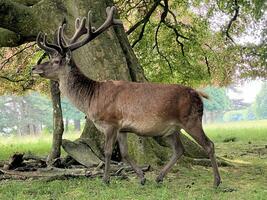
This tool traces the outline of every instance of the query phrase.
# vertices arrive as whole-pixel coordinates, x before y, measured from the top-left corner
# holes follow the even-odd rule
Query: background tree
[[[14,133],[19,135],[34,134],[39,134],[41,130],[45,127],[46,128],[51,129],[52,125],[52,113],[51,104],[48,99],[36,94],[35,92],[30,95],[24,96],[1,96],[0,99],[0,116],[1,114],[0,131],[1,133],[10,134]]]
[[[209,100],[204,100],[204,106],[205,110],[204,119],[205,122],[213,122],[218,118],[222,118],[223,116],[223,111],[225,111],[230,108],[230,100],[226,93],[226,89],[224,88],[208,87],[204,90],[209,96]]]
[[[81,126],[81,122],[85,117],[85,115],[79,111],[74,107],[72,106],[68,100],[64,98],[61,103],[62,104],[63,118],[64,116],[65,126],[65,132],[68,132],[69,128],[70,121],[72,121],[74,126],[74,131],[80,131]]]
[[[258,119],[267,119],[267,82],[264,82],[260,91],[256,98],[256,99],[254,103],[254,107],[256,116]]]

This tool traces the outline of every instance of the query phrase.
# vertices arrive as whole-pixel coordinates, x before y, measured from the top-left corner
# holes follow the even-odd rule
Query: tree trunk
[[[0,34],[0,41],[9,41],[9,46],[15,46],[19,44],[30,40],[34,40],[38,32],[42,31],[48,34],[49,38],[52,38],[55,31],[65,18],[67,22],[67,36],[73,35],[75,17],[87,16],[88,9],[93,11],[92,21],[94,26],[97,27],[104,22],[106,16],[105,7],[112,5],[112,0],[83,0],[71,1],[49,0],[41,1],[30,8],[24,7],[20,10],[18,4],[15,4],[10,1],[6,1],[0,0],[0,7],[7,8],[11,7],[9,15],[17,15],[13,21],[9,21],[9,18],[4,18],[0,16],[0,27],[8,29],[11,33],[7,35],[7,30],[0,30],[6,33],[4,39],[4,34]],[[117,26],[110,29],[88,44],[73,52],[73,57],[79,67],[84,74],[92,79],[98,80],[115,79],[134,81],[146,81],[143,71],[130,45],[122,26]],[[62,140],[62,146],[73,158],[78,159],[89,165],[100,159],[103,155],[103,134],[99,132],[89,120],[87,120],[81,136],[77,141],[73,142],[66,140]],[[149,161],[162,162],[169,158],[169,149],[161,145],[161,139],[157,140],[150,138],[139,138],[133,134],[129,134],[129,148],[133,157],[140,162],[151,162]],[[62,122],[56,114],[60,113],[55,113],[55,130],[52,152],[50,157],[54,158],[58,156],[60,152],[61,136],[63,128]],[[191,143],[185,146],[186,149],[193,149],[191,145],[200,151],[200,149],[195,143]],[[60,104],[55,104],[55,109],[60,109]],[[8,9],[0,9],[0,11],[6,13]],[[190,141],[187,137],[183,137],[185,141]],[[20,37],[13,37],[16,32]],[[60,99],[54,100],[59,103]],[[18,21],[20,23],[11,24]],[[26,24],[30,26],[22,26]]]
[[[48,165],[52,163],[54,159],[60,157],[61,152],[62,136],[64,129],[62,111],[61,106],[60,93],[58,85],[58,83],[54,81],[50,81],[50,89],[52,102],[53,110],[53,131],[52,148],[47,160]]]

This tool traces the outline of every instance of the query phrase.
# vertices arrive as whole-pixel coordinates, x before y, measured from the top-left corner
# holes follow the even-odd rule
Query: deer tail
[[[209,97],[206,93],[199,91],[196,92],[198,93],[200,97],[202,97],[206,99],[209,99]]]

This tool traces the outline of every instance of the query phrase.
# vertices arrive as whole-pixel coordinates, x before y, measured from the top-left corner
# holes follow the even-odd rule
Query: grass
[[[31,152],[37,155],[42,156],[47,155],[51,147],[52,143],[52,135],[50,134],[42,134],[44,135],[30,136],[12,136],[8,137],[0,136],[0,160],[7,160],[10,156],[11,155],[17,152],[22,152],[26,153]],[[79,135],[77,134],[67,134],[63,136],[66,139],[74,140],[74,139],[79,137]]]
[[[140,186],[136,177],[132,175],[129,180],[121,180],[113,177],[109,186],[104,185],[100,179],[92,179],[84,178],[65,180],[59,180],[48,182],[40,180],[14,181],[0,181],[0,199],[65,199],[63,200],[72,199],[217,199],[266,199],[267,195],[267,147],[267,121],[259,121],[257,122],[244,122],[220,124],[205,126],[205,130],[211,139],[215,141],[217,155],[221,156],[234,162],[236,167],[221,167],[220,170],[223,182],[217,190],[212,187],[212,170],[209,168],[187,164],[177,164],[168,175],[163,184],[157,185],[154,181],[159,169],[154,166],[155,170],[145,174],[148,180],[145,186]],[[44,155],[49,151],[51,138],[42,136],[33,139],[29,138],[25,140],[20,139],[15,141],[10,138],[6,139],[2,138],[0,143],[1,147],[0,155],[0,159],[6,159],[8,154],[10,154],[14,151],[31,151],[40,155]],[[224,143],[223,140],[229,137],[237,137],[236,142],[230,142]],[[77,135],[66,136],[72,138],[77,137]]]
[[[257,121],[243,121],[239,122],[223,123],[215,124],[204,126],[204,128],[207,134],[213,141],[218,142],[222,142],[225,138],[230,137],[236,137],[237,141],[246,142],[258,142],[264,140],[266,141],[267,133],[267,120],[259,120]]]

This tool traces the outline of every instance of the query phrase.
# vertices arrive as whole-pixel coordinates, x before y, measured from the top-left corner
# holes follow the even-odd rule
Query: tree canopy
[[[198,86],[210,84],[225,85],[242,78],[266,78],[267,74],[266,65],[267,51],[266,47],[267,33],[265,24],[267,20],[266,5],[265,0],[235,0],[231,1],[227,0],[187,1],[150,0],[140,1],[134,0],[128,1],[114,0],[115,4],[118,8],[120,16],[124,23],[126,32],[145,72],[145,74],[150,81],[180,83],[193,86]],[[52,6],[53,1],[49,0],[44,1],[34,0],[0,0],[1,9],[0,20],[0,47],[7,47],[22,46],[11,49],[1,48],[0,53],[1,62],[0,67],[0,79],[3,83],[0,92],[8,91],[22,92],[37,85],[43,90],[44,83],[36,82],[29,78],[30,66],[40,58],[43,54],[30,42],[35,40],[38,31],[50,32],[46,25],[47,23],[60,24],[61,17],[54,21],[48,16],[41,18],[49,8],[52,17],[59,16],[58,10]],[[64,12],[64,5],[60,4],[61,8]],[[249,42],[248,38],[252,38]]]
[[[186,1],[170,1],[166,0],[150,1],[118,1],[116,3],[120,9],[121,15],[125,23],[128,28],[127,32],[137,55],[145,71],[146,76],[153,81],[177,82],[195,86],[206,84],[226,85],[238,79],[247,78],[263,77],[266,78],[266,43],[266,26],[267,14],[266,9],[267,5],[264,0],[250,1],[230,0]],[[248,37],[252,40],[247,41]]]

